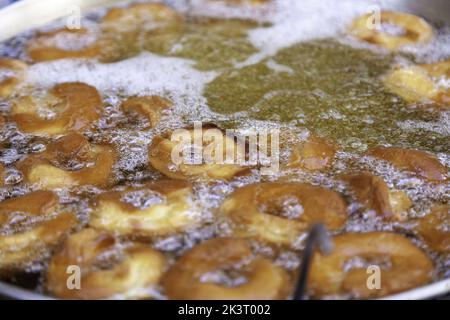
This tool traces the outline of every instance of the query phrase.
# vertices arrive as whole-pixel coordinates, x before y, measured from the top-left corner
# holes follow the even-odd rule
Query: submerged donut
[[[151,248],[141,244],[132,244],[128,246],[119,248],[115,238],[107,234],[91,229],[84,229],[68,238],[61,251],[54,255],[49,263],[46,286],[48,291],[57,297],[69,299],[97,299],[108,298],[118,294],[124,294],[127,298],[140,297],[148,297],[152,295],[142,290],[158,283],[164,271],[166,262],[163,254]],[[67,269],[71,266],[78,266],[81,272],[80,289],[69,289],[67,283],[69,275]],[[114,253],[118,251],[119,259],[112,259],[105,261],[108,252]],[[103,259],[100,258],[103,253]]]
[[[319,170],[324,169],[331,166],[333,160],[336,152],[335,147],[330,143],[324,139],[316,136],[310,136],[306,142],[297,145],[293,148],[290,161],[287,167],[298,167],[303,168],[309,170]]]
[[[182,181],[159,181],[140,187],[129,187],[122,191],[113,191],[102,194],[96,199],[91,216],[90,225],[95,228],[117,233],[123,235],[136,237],[163,236],[181,231],[193,226],[198,222],[198,212],[192,202],[192,187],[189,183]]]
[[[363,204],[368,210],[375,210],[376,213],[390,219],[403,220],[406,216],[406,212],[412,205],[412,203],[408,196],[404,192],[396,190],[390,190],[385,182],[382,178],[373,175],[369,173],[364,173],[360,174],[343,177],[350,185],[356,196],[357,200]]]
[[[14,231],[0,235],[0,269],[6,269],[19,267],[23,265],[37,260],[49,250],[53,246],[59,243],[60,238],[77,225],[77,220],[73,214],[69,213],[60,212],[58,197],[54,193],[47,191],[36,191],[26,195],[6,200],[0,203],[0,228],[7,228]]]
[[[369,26],[369,20],[374,15],[370,14],[364,15],[354,20],[349,30],[351,34],[364,41],[378,45],[391,50],[396,50],[406,45],[421,44],[426,44],[433,38],[433,28],[423,19],[414,15],[405,13],[386,11],[380,12],[380,18],[381,28],[386,25],[401,29],[401,34],[395,35],[374,26],[371,22]]]
[[[154,30],[168,27],[172,25],[177,24],[182,21],[182,17],[173,9],[163,4],[157,3],[138,3],[122,8],[114,8],[108,11],[101,21],[102,29],[109,32],[115,32],[119,33],[128,32],[132,32],[138,30]]]
[[[286,298],[290,290],[290,277],[286,271],[265,258],[255,257],[248,242],[244,239],[224,238],[214,238],[206,241],[196,246],[183,255],[169,270],[165,275],[162,281],[165,292],[170,299],[185,300],[207,299],[212,300],[249,300],[282,299]],[[220,277],[221,273],[226,277],[226,273],[234,271],[247,278],[244,283],[230,284],[214,280]],[[219,274],[215,278],[214,273]]]
[[[414,66],[398,68],[390,72],[383,80],[385,87],[391,92],[398,95],[410,103],[423,102],[431,101],[436,103],[438,107],[445,108],[450,108],[450,90],[440,85],[439,82],[442,78],[449,79],[448,71],[450,62],[441,62],[441,63],[426,65]]]
[[[23,62],[19,60],[15,59],[4,58],[0,57],[0,97],[6,97],[10,96],[13,92],[16,86],[23,80],[25,72],[28,66]]]
[[[97,90],[93,87],[83,83],[63,83],[55,85],[45,97],[41,100],[31,96],[22,97],[13,102],[11,112],[12,120],[16,122],[20,130],[24,132],[40,135],[48,135],[52,136],[66,134],[70,132],[81,132],[87,129],[92,125],[94,121],[98,120],[103,109],[102,100]],[[39,114],[43,108],[54,114],[49,117],[44,117]]]
[[[372,232],[368,233],[348,233],[334,237],[334,251],[330,254],[325,256],[316,251],[312,261],[308,282],[309,294],[313,297],[320,297],[334,295],[349,295],[354,298],[370,298],[379,297],[411,289],[425,284],[432,280],[433,263],[425,253],[406,238],[397,234],[385,232]],[[379,266],[381,273],[381,284],[380,289],[369,289],[367,283],[370,275],[367,271],[368,266]]]
[[[70,58],[93,58],[99,56],[105,43],[99,42],[96,35],[92,32],[84,28],[71,30],[67,28],[65,28],[47,32],[42,32],[28,42],[26,49],[29,57],[36,62]]]
[[[121,104],[121,108],[124,112],[128,114],[133,113],[137,113],[147,118],[150,123],[150,127],[155,127],[159,123],[161,116],[162,112],[166,109],[168,109],[172,106],[172,102],[164,98],[157,96],[145,96],[141,97],[133,97],[128,99]]]
[[[90,144],[86,138],[82,135],[77,133],[71,133],[49,144],[43,153],[31,155],[17,164],[17,168],[24,174],[25,182],[38,186],[43,189],[66,188],[88,185],[100,187],[106,187],[112,184],[113,167],[117,157],[115,150],[111,147],[106,145],[98,145]]]
[[[227,155],[233,156],[232,161],[245,157],[242,153],[235,140],[217,128],[207,128],[203,127],[201,130],[189,129],[183,129],[167,133],[161,136],[154,138],[149,150],[149,162],[151,166],[163,174],[171,178],[183,180],[196,177],[215,179],[230,179],[239,173],[248,169],[247,167],[236,164],[226,164]],[[191,154],[193,148],[198,148],[202,154],[202,151],[213,157],[207,162],[203,156],[199,164],[193,164]],[[196,135],[199,135],[200,143],[195,143]],[[174,163],[174,157],[178,157],[179,163]],[[220,157],[214,158],[219,155]]]
[[[420,219],[418,224],[417,231],[423,238],[430,248],[438,252],[446,253],[450,253],[450,205],[441,205],[433,208],[431,212],[424,217]]]
[[[228,196],[218,211],[230,220],[234,236],[255,237],[277,244],[292,245],[313,223],[320,222],[326,225],[328,229],[335,230],[343,227],[347,219],[346,206],[344,201],[340,195],[333,191],[305,184],[289,183],[259,183],[245,186],[238,189]]]
[[[437,157],[430,153],[417,150],[412,150],[394,147],[381,147],[379,146],[369,150],[368,155],[387,161],[400,170],[405,170],[411,172],[424,179],[437,182],[446,180],[447,178],[446,174],[448,169],[441,163]]]

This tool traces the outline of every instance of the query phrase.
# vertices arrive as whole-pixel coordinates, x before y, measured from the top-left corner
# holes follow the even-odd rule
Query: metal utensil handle
[[[303,300],[306,290],[308,277],[312,259],[315,249],[318,247],[320,251],[324,254],[328,254],[332,251],[333,247],[332,241],[325,226],[319,223],[314,225],[309,232],[308,235],[302,261],[301,264],[298,278],[296,290],[294,294],[294,300]]]

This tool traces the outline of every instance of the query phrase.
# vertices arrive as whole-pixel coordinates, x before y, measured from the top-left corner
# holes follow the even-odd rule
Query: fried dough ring
[[[178,135],[183,141],[177,141],[171,131],[165,134],[154,138],[148,152],[150,165],[157,170],[168,177],[175,179],[185,180],[191,178],[199,177],[209,179],[230,179],[239,173],[249,168],[235,164],[229,164],[225,163],[227,153],[234,155],[235,159],[239,159],[239,149],[235,140],[216,128],[202,128],[202,135],[206,135],[207,131],[215,136],[220,136],[223,141],[218,141],[213,137],[204,137],[202,141],[204,150],[209,146],[214,154],[218,150],[222,149],[223,153],[223,163],[215,163],[214,160],[209,163],[195,164],[185,164],[185,157],[180,156],[182,161],[180,164],[175,164],[172,160],[172,155],[177,149],[181,150],[183,146],[191,145],[191,143],[187,144],[184,141],[188,139],[192,141],[192,145],[194,145],[194,129],[183,129],[182,133]],[[173,142],[171,138],[175,139]]]
[[[308,170],[321,170],[331,166],[333,160],[335,155],[336,151],[335,147],[330,143],[324,139],[316,136],[310,136],[307,141],[298,145],[293,148],[290,161],[287,167],[297,167],[302,168]]]
[[[376,147],[368,151],[369,155],[386,161],[390,163],[398,169],[401,170],[405,170],[414,173],[419,177],[430,181],[439,182],[447,180],[447,169],[433,154],[417,150],[412,150],[394,147]]]
[[[419,233],[423,238],[430,248],[438,252],[445,253],[450,253],[450,205],[441,205],[433,208],[431,213],[420,219],[417,229]]]
[[[142,290],[150,286],[157,284],[164,271],[166,263],[165,258],[162,253],[141,244],[134,244],[121,250],[123,255],[122,259],[106,269],[96,267],[100,255],[108,250],[113,249],[116,243],[116,239],[108,234],[92,229],[85,229],[68,238],[61,251],[53,256],[49,265],[47,279],[47,289],[55,296],[67,299],[96,299],[109,298],[117,294],[124,294],[129,298],[135,297],[150,296],[150,294],[144,294],[137,292],[129,292],[135,290]],[[74,265],[81,269],[81,288],[70,290],[67,285],[68,275],[67,268]]]
[[[450,61],[445,61],[440,63],[408,67],[398,68],[390,72],[383,80],[385,87],[391,92],[398,95],[410,103],[425,102],[430,101],[436,103],[438,107],[446,109],[450,108],[450,93],[449,89],[441,86],[438,82],[441,78],[448,79],[449,77]]]
[[[93,33],[83,28],[73,30],[66,28],[56,30],[47,32],[42,32],[28,42],[26,50],[30,58],[35,62],[46,61],[69,58],[93,58],[99,56],[102,51],[102,47],[106,45],[106,44],[99,41]],[[63,48],[58,45],[62,43],[69,45],[78,44],[78,48]]]
[[[253,256],[249,243],[245,239],[225,238],[214,238],[206,241],[196,246],[183,255],[164,276],[162,283],[166,293],[170,299],[185,300],[207,299],[212,300],[246,300],[285,299],[290,291],[290,281],[287,272],[266,259]],[[245,283],[233,286],[205,281],[202,277],[211,272],[227,270],[235,268],[245,275],[247,279]],[[244,262],[246,264],[236,266]]]
[[[59,211],[58,204],[59,199],[54,193],[47,191],[36,191],[29,194],[15,198],[6,200],[0,203],[0,226],[5,226],[10,220],[19,215],[26,215],[24,219],[34,219],[38,218],[44,220],[36,223],[30,230],[4,235],[0,235],[0,269],[7,269],[20,267],[24,264],[35,261],[52,247],[58,243],[62,236],[75,226],[78,222],[74,215],[70,213],[61,213],[56,216],[52,216]]]
[[[349,233],[337,236],[334,240],[334,251],[329,255],[324,256],[317,252],[313,258],[308,281],[309,293],[312,297],[317,297],[340,294],[349,294],[355,298],[370,298],[379,297],[411,289],[425,284],[431,281],[431,274],[434,268],[431,260],[425,253],[406,238],[397,234],[385,232],[372,232],[368,233]],[[346,270],[346,264],[353,259],[361,258],[369,265],[377,265],[377,259],[389,259],[389,266],[378,265],[381,270],[381,289],[370,290],[367,285],[369,274],[366,267],[357,266]]]
[[[91,217],[90,226],[110,232],[115,232],[121,235],[137,237],[163,236],[175,233],[186,229],[195,225],[198,221],[198,215],[191,201],[192,191],[192,187],[189,183],[182,181],[159,181],[140,187],[129,187],[122,191],[113,191],[102,194],[96,199]],[[123,198],[128,192],[151,192],[156,197],[157,201],[143,209],[135,207],[133,204],[125,202]]]
[[[339,194],[333,191],[305,184],[272,182],[274,183],[259,183],[245,186],[234,191],[221,205],[219,212],[229,219],[235,236],[250,237],[256,237],[269,242],[284,245],[292,245],[313,223],[320,222],[325,224],[329,229],[334,230],[342,228],[347,219],[346,206],[344,201]],[[287,205],[293,205],[294,212],[290,212],[292,217],[277,216]],[[292,200],[295,203],[289,204]]]
[[[350,185],[353,191],[355,192],[357,200],[363,204],[367,209],[374,210],[377,214],[389,219],[404,220],[406,212],[412,205],[412,202],[404,192],[396,190],[390,190],[385,182],[382,178],[373,175],[369,173],[364,173],[360,174],[343,177]]]
[[[48,135],[52,136],[66,134],[70,132],[81,132],[89,128],[93,122],[99,119],[103,107],[101,97],[95,88],[86,84],[74,82],[75,83],[63,83],[55,85],[44,99],[43,104],[50,110],[56,112],[56,117],[50,119],[46,119],[38,115],[38,106],[43,105],[30,96],[26,96],[18,99],[13,103],[11,111],[12,120],[16,122],[21,131],[38,135]]]
[[[104,16],[101,22],[102,29],[111,32],[119,33],[130,32],[142,29],[151,30],[166,28],[170,26],[175,25],[182,21],[182,17],[173,9],[163,4],[157,3],[140,3],[136,4],[133,4],[125,8],[113,8]]]
[[[161,117],[162,112],[166,109],[168,109],[172,106],[172,102],[168,100],[158,96],[145,96],[141,97],[133,97],[128,99],[121,104],[121,108],[126,114],[133,113],[137,113],[147,118],[152,128],[156,126],[159,122]]]
[[[0,77],[0,97],[9,97],[13,93],[16,86],[23,80],[27,67],[25,63],[19,60],[15,59],[4,58],[0,58],[0,71],[4,69],[9,72],[11,72],[14,74],[12,76],[8,76],[4,78]]]
[[[106,145],[91,145],[83,135],[77,133],[73,133],[59,139],[48,145],[47,150],[39,154],[32,155],[17,164],[17,168],[24,174],[25,182],[33,185],[37,185],[42,189],[67,188],[88,185],[100,187],[106,187],[112,184],[112,170],[117,157],[115,150],[111,147]],[[83,168],[68,169],[68,166],[75,161]]]
[[[349,30],[351,34],[364,41],[375,44],[390,50],[397,50],[403,46],[417,44],[426,44],[433,38],[433,28],[423,19],[414,15],[405,13],[386,11],[380,13],[381,24],[386,23],[400,27],[405,30],[405,34],[401,35],[391,35],[384,31],[377,30],[376,28],[368,28],[368,21],[372,14],[367,14],[355,19]]]

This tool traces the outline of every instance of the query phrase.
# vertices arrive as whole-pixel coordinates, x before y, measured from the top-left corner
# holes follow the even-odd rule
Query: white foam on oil
[[[430,132],[438,133],[438,134],[449,137],[450,135],[450,112],[446,112],[442,111],[439,116],[439,119],[436,121],[420,121],[408,120],[396,123],[398,126],[404,130],[408,131],[420,129]]]
[[[332,0],[305,0],[301,1],[293,0],[279,0],[275,2],[275,10],[270,16],[271,27],[254,29],[249,32],[249,38],[253,45],[269,55],[276,53],[280,49],[285,48],[297,43],[319,38],[332,37],[344,32],[354,18],[364,14],[373,12],[374,8],[387,9],[391,9],[394,7],[387,1],[376,1],[368,0],[364,1],[342,0],[337,2]]]
[[[100,91],[106,93],[121,93],[128,96],[150,94],[163,94],[167,92],[174,92],[181,95],[200,96],[202,92],[204,85],[214,78],[215,72],[200,72],[192,67],[193,62],[185,59],[158,56],[150,53],[143,53],[135,57],[114,63],[104,64],[86,60],[60,60],[35,64],[29,68],[26,82],[35,86],[48,88],[58,83],[65,82],[83,82],[95,87]]]

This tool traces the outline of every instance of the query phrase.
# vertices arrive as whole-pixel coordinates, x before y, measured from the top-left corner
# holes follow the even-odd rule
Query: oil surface
[[[413,231],[415,219],[427,214],[433,205],[450,202],[450,187],[448,183],[432,184],[400,171],[385,163],[363,155],[367,149],[376,145],[391,145],[433,152],[449,169],[450,165],[450,136],[449,112],[409,105],[399,97],[388,92],[382,84],[382,78],[394,65],[438,61],[450,57],[449,27],[436,25],[438,29],[436,40],[426,48],[412,48],[393,54],[351,39],[342,31],[352,18],[362,13],[374,1],[341,1],[336,10],[326,11],[335,1],[304,1],[301,7],[296,0],[280,1],[272,16],[255,10],[236,10],[224,7],[184,6],[181,0],[179,7],[186,17],[185,22],[175,28],[156,33],[149,32],[137,33],[119,41],[114,52],[98,61],[69,59],[39,63],[31,65],[22,94],[36,95],[60,82],[79,81],[95,86],[101,93],[106,107],[102,117],[86,135],[93,143],[111,143],[118,151],[119,159],[114,168],[116,188],[162,178],[161,174],[148,167],[147,149],[153,138],[168,129],[189,126],[195,121],[212,122],[224,128],[254,129],[277,128],[294,136],[292,143],[302,141],[310,132],[332,140],[339,149],[332,170],[325,172],[307,172],[299,170],[283,170],[271,176],[263,176],[255,169],[247,176],[237,177],[230,181],[194,181],[194,201],[201,210],[201,225],[182,234],[154,239],[149,245],[163,251],[173,260],[197,243],[212,237],[227,235],[230,229],[217,216],[217,209],[226,197],[237,188],[254,182],[286,180],[313,184],[339,191],[348,203],[349,222],[341,232],[396,231],[409,237],[432,257],[436,267],[435,280],[450,277],[450,257],[431,251]],[[369,171],[383,178],[389,186],[406,192],[414,203],[406,222],[386,222],[371,211],[364,210],[341,179],[342,174]],[[0,160],[7,168],[7,186],[0,189],[0,200],[28,193],[32,188],[22,184],[22,177],[15,167],[16,162],[34,153],[42,152],[52,139],[48,137],[36,137],[20,132],[14,123],[7,123],[0,131]],[[148,130],[148,121],[142,117],[128,118],[120,108],[120,103],[128,96],[156,94],[171,100],[175,106],[166,112],[156,128]],[[75,212],[85,227],[90,215],[89,202],[94,196],[105,191],[97,188],[80,188],[76,190],[57,190],[63,206]],[[45,272],[50,252],[38,262],[25,266],[23,271],[14,274],[0,275],[3,279],[44,293]],[[304,235],[295,249],[277,250],[256,242],[256,250],[292,272],[299,266]],[[0,44],[0,55],[28,60],[23,46],[36,32],[32,31]],[[102,9],[85,15],[86,23],[93,28],[106,10]],[[214,281],[230,285],[238,281],[222,274],[211,274]],[[153,194],[140,194],[136,206],[143,206],[155,200]],[[0,102],[0,112],[7,116],[11,106],[7,100]],[[160,288],[149,288],[156,298],[166,298]],[[287,205],[285,216],[292,216],[291,207]],[[62,25],[58,22],[45,28],[51,29]],[[0,235],[13,232],[9,229],[0,230]],[[314,12],[320,12],[323,25],[320,20]]]

